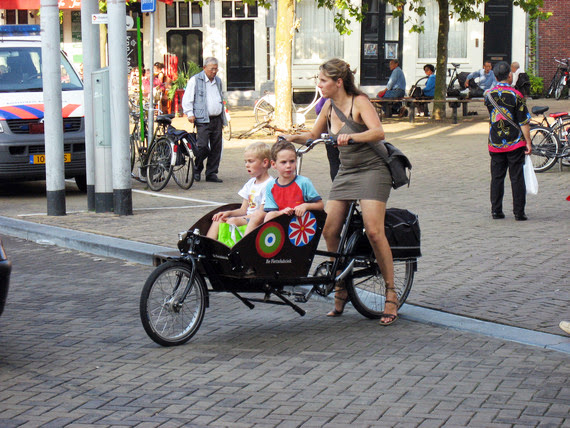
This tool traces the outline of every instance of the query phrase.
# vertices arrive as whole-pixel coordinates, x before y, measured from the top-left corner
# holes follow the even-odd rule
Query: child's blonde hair
[[[271,160],[271,150],[269,146],[265,143],[261,142],[254,142],[245,149],[245,153],[249,153],[253,154],[257,158],[262,161],[265,159]]]

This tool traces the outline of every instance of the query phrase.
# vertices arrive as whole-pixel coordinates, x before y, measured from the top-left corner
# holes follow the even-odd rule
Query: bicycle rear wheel
[[[267,96],[257,101],[254,107],[254,117],[257,124],[265,123],[269,123],[273,120],[274,116],[274,107],[268,101]],[[261,128],[262,131],[268,134],[272,134],[274,132],[270,129],[266,128]]]
[[[147,182],[150,189],[156,191],[162,190],[167,184],[172,174],[171,157],[171,147],[170,140],[166,137],[162,136],[152,146],[148,154],[147,177]]]
[[[172,175],[174,179],[178,186],[185,190],[189,189],[192,185],[194,181],[194,173],[195,169],[193,159],[188,152],[186,148],[183,144],[178,145],[177,159],[175,164],[172,168]]]
[[[198,272],[192,273],[193,267],[186,262],[178,261],[170,261],[161,265],[151,273],[144,286],[141,294],[139,309],[141,321],[146,332],[153,341],[163,346],[179,345],[188,341],[198,330],[203,320],[207,303],[207,290],[203,279]]]
[[[543,172],[548,170],[556,163],[557,159],[556,155],[560,149],[560,142],[554,133],[550,129],[543,127],[537,126],[531,128],[530,131],[532,146],[531,158],[535,172]]]
[[[386,287],[374,255],[356,262],[353,272],[353,276],[349,278],[345,281],[346,288],[351,301],[354,307],[359,313],[368,318],[375,319],[379,319],[382,315],[384,309],[386,297]],[[411,290],[415,271],[417,267],[417,259],[410,259],[408,260],[394,260],[394,285],[400,307],[404,304]],[[349,239],[347,246],[350,255],[358,245],[359,240],[368,238],[360,232],[355,232]]]

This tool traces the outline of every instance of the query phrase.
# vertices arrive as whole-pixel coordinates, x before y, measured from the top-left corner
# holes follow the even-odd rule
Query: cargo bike
[[[238,208],[240,204],[224,205],[206,214],[187,231],[179,234],[178,253],[154,257],[158,266],[150,275],[143,288],[140,299],[140,317],[145,330],[152,340],[163,346],[182,345],[195,335],[201,325],[211,296],[220,292],[230,293],[252,310],[256,303],[287,305],[302,316],[306,313],[300,306],[315,295],[325,297],[334,292],[335,284],[343,279],[351,304],[361,315],[373,319],[380,318],[384,309],[385,285],[373,252],[365,233],[362,217],[357,202],[353,201],[349,206],[348,214],[342,229],[340,242],[336,253],[317,249],[326,218],[324,211],[308,211],[302,217],[283,215],[262,224],[231,247],[205,236],[215,213]],[[403,209],[389,208],[386,213],[385,228],[394,259],[394,281],[400,307],[406,301],[411,289],[418,259],[421,255],[419,221],[415,214]],[[335,144],[332,139],[324,135],[297,150],[299,171],[302,163],[302,156],[320,143]],[[314,261],[316,255],[325,260],[319,263]]]

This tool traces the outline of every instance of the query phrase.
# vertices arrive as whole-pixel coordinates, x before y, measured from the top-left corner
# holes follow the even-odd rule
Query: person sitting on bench
[[[377,94],[378,98],[389,99],[393,98],[396,99],[405,97],[406,82],[404,74],[402,70],[399,66],[399,60],[393,58],[390,62],[389,67],[392,72],[388,82],[386,88]],[[399,114],[401,118],[407,113],[407,109],[399,102],[395,103],[391,103],[384,107],[383,106],[385,113],[387,108],[391,108],[391,114]]]
[[[486,60],[484,63],[484,68],[480,70],[470,73],[467,77],[465,83],[466,90],[461,91],[461,95],[466,98],[483,97],[485,91],[491,89],[498,84],[492,69],[492,64],[490,60]],[[479,78],[478,83],[475,83],[474,79]]]

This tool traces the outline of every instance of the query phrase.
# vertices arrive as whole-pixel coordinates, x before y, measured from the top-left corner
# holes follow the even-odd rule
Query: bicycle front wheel
[[[170,141],[167,137],[161,137],[153,144],[148,154],[147,177],[147,182],[150,189],[156,191],[162,190],[167,184],[172,174],[171,157],[172,151]]]
[[[543,172],[548,170],[558,161],[556,156],[560,149],[560,142],[550,129],[538,126],[530,128],[530,132],[532,147],[531,158],[535,172]]]
[[[379,267],[373,255],[365,259],[356,262],[352,276],[345,281],[347,292],[354,307],[359,313],[368,318],[377,319],[381,317],[385,307],[386,295],[386,286]],[[394,260],[394,285],[400,307],[404,304],[411,290],[415,271],[417,266],[417,259],[410,259],[408,260]],[[367,239],[367,237],[359,232],[355,232],[349,239],[347,247],[350,254],[358,246],[358,242],[362,239]]]
[[[564,76],[562,76],[559,80],[557,85],[554,91],[554,93],[556,100],[559,100],[561,98],[564,91],[564,89],[566,85],[566,77]]]
[[[194,173],[195,169],[193,159],[188,152],[185,146],[182,144],[178,146],[177,159],[175,164],[172,168],[172,175],[174,179],[178,186],[185,190],[189,189],[192,185],[194,181]]]
[[[223,134],[222,134],[225,141],[230,141],[231,137],[232,137],[231,128],[231,123],[230,125],[229,121],[227,125],[223,127]]]
[[[193,267],[186,262],[178,261],[170,261],[161,265],[151,273],[144,286],[141,294],[139,310],[142,324],[146,332],[153,341],[163,346],[179,345],[188,341],[198,330],[204,318],[207,299],[207,290],[203,279],[198,272],[193,272]]]

